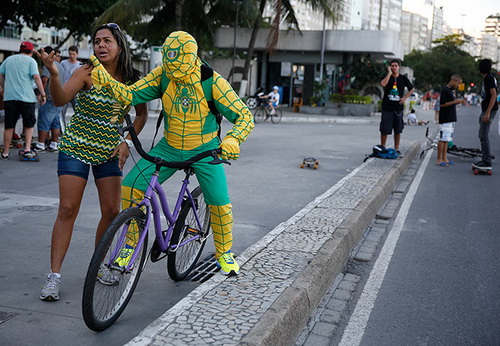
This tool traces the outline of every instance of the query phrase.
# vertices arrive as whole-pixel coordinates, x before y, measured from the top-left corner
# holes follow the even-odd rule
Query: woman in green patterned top
[[[55,58],[54,53],[48,54],[41,52],[40,57],[50,72],[50,90],[55,106],[62,106],[77,96],[76,110],[63,136],[59,147],[58,170],[60,197],[58,214],[53,228],[51,246],[51,268],[39,299],[50,301],[59,300],[60,269],[70,243],[75,220],[78,214],[89,173],[91,167],[98,192],[101,214],[101,218],[97,227],[95,245],[97,243],[109,224],[120,211],[122,170],[129,153],[128,141],[121,140],[118,130],[122,125],[124,115],[130,108],[119,105],[108,88],[93,88],[91,78],[92,64],[87,64],[76,70],[65,85],[61,87],[57,70],[53,62]],[[115,78],[126,84],[131,84],[138,80],[140,72],[133,68],[127,41],[117,24],[109,23],[99,27],[92,36],[94,53],[106,70]],[[134,121],[134,127],[137,132],[141,131],[147,121],[147,109],[145,104],[136,105],[136,117]]]

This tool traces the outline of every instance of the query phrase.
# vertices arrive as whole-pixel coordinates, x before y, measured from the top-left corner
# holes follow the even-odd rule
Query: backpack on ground
[[[218,137],[220,138],[221,129],[222,115],[217,109],[212,95],[213,75],[214,70],[203,60],[200,69],[201,67],[201,74],[200,78],[204,94],[209,108],[211,113],[216,117],[216,121],[218,125]],[[161,125],[164,116],[162,108],[157,121],[155,133],[152,144],[151,148],[153,148],[155,141],[156,136]],[[160,86],[163,92],[165,91],[167,86],[162,82]]]
[[[375,145],[373,148],[372,153],[367,155],[363,161],[365,163],[367,159],[372,157],[386,159],[395,159],[399,156],[396,150],[392,148],[387,148],[382,145]]]

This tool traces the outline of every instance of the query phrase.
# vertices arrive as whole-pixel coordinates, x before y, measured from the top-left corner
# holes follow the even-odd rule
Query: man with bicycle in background
[[[160,115],[164,117],[164,136],[148,154],[160,157],[167,161],[184,161],[201,152],[221,147],[223,159],[235,159],[239,157],[240,147],[254,127],[253,117],[246,104],[242,101],[223,77],[213,70],[211,90],[204,90],[202,80],[202,60],[197,56],[198,46],[195,39],[187,32],[177,31],[169,35],[163,45],[162,64],[131,86],[127,86],[114,80],[95,57],[90,57],[95,67],[92,73],[94,87],[110,87],[118,101],[126,105],[147,102],[161,97],[163,109]],[[236,275],[239,271],[239,266],[231,253],[233,217],[223,165],[208,164],[210,157],[192,165],[211,213],[210,221],[214,237],[217,264],[225,275]],[[127,175],[122,184],[122,206],[125,208],[141,200],[146,190],[149,179],[156,166],[142,158]],[[217,110],[234,125],[221,142],[218,136],[218,124],[208,102],[211,97]],[[160,185],[177,171],[163,166],[159,178]],[[128,261],[133,252],[136,235],[130,236],[130,254],[119,255]]]

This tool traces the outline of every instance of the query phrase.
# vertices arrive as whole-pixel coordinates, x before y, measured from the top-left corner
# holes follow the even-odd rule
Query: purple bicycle
[[[140,156],[155,164],[156,168],[151,178],[143,200],[136,205],[123,210],[110,224],[95,250],[88,268],[84,286],[82,305],[84,321],[89,328],[95,331],[101,331],[111,326],[121,315],[131,298],[143,271],[148,253],[148,230],[154,225],[155,233],[155,240],[149,251],[150,261],[155,262],[166,257],[169,276],[176,281],[185,279],[197,263],[205,244],[206,239],[210,236],[210,213],[199,186],[192,191],[188,188],[189,178],[195,173],[192,164],[206,157],[213,157],[211,164],[230,163],[219,158],[220,149],[210,150],[199,154],[187,161],[179,162],[167,162],[161,158],[148,155],[143,149],[131,124],[130,116],[126,115],[125,119],[127,124],[120,132],[129,131],[136,149]],[[158,181],[160,167],[168,167],[183,170],[185,174],[174,209],[170,211],[165,192]],[[167,229],[163,231],[159,212],[162,211],[167,221]],[[129,246],[132,234],[134,239],[133,246]]]

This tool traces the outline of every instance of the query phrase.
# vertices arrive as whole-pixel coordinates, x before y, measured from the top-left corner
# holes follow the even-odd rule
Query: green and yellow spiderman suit
[[[213,75],[212,94],[216,107],[222,115],[234,125],[221,142],[218,136],[218,126],[215,115],[211,114],[201,83],[201,61],[197,54],[198,46],[194,38],[186,32],[178,31],[169,34],[162,47],[162,65],[157,67],[144,77],[129,87],[114,80],[95,57],[91,57],[94,67],[92,74],[94,87],[110,86],[117,100],[125,105],[134,105],[161,98],[164,121],[164,136],[148,154],[170,161],[184,161],[204,151],[221,147],[222,151],[221,157],[227,159],[235,159],[239,158],[240,144],[245,141],[254,126],[253,117],[246,105],[237,95],[226,80],[214,71]],[[206,163],[213,159],[209,157],[193,165],[197,179],[202,189],[206,203],[210,206],[211,223],[216,251],[216,258],[231,249],[233,217],[223,165],[214,165]],[[142,199],[155,166],[142,158],[127,175],[122,184],[122,204],[124,208]],[[176,169],[162,167],[159,178],[161,184],[175,173]]]

